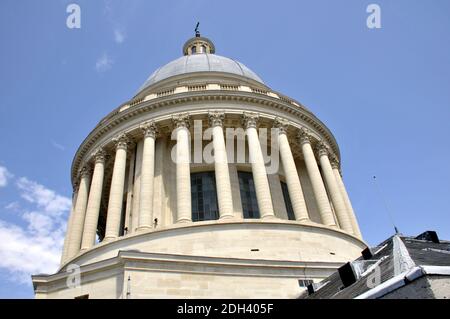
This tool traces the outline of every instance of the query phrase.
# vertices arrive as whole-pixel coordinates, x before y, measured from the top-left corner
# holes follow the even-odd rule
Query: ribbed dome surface
[[[211,72],[222,72],[236,74],[255,80],[261,83],[264,83],[258,75],[241,63],[232,59],[214,54],[195,54],[184,56],[172,61],[156,70],[147,80],[139,90],[140,91],[160,81],[176,75],[189,73],[210,71]]]

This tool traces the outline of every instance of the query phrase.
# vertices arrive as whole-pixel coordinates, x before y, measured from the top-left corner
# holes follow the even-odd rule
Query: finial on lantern
[[[195,30],[195,35],[196,37],[200,37],[200,31],[198,30],[200,22],[197,22],[197,24]]]

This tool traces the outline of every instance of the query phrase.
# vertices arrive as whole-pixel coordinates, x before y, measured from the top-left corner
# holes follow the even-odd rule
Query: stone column
[[[130,233],[134,233],[137,229],[139,225],[139,215],[140,195],[141,173],[142,168],[142,164],[143,146],[144,142],[143,140],[139,140],[136,145],[135,165],[134,174],[133,196],[132,203],[131,215],[130,228]]]
[[[177,206],[177,223],[188,222],[192,222],[191,195],[190,172],[190,142],[189,138],[190,134],[189,132],[190,118],[188,114],[179,114],[172,117],[173,122],[176,129],[176,138],[177,142],[176,147],[176,178]]]
[[[61,259],[61,266],[67,260],[68,250],[68,248],[72,226],[77,199],[78,189],[79,186],[77,182],[74,183],[74,188],[72,198],[72,205],[71,210],[68,221],[67,220],[66,232]]]
[[[339,188],[345,204],[347,211],[347,213],[351,222],[353,230],[353,234],[355,234],[358,238],[362,239],[362,235],[360,230],[359,225],[357,220],[350,200],[340,173],[339,168],[339,163],[336,158],[332,158],[331,163],[332,168]]]
[[[96,233],[97,228],[100,209],[102,195],[106,153],[100,147],[93,155],[95,162],[94,170],[91,184],[84,225],[84,229],[81,248],[83,250],[87,250],[91,248],[95,243]]]
[[[125,217],[125,221],[124,226],[126,231],[125,234],[129,234],[132,233],[132,218],[133,210],[132,212],[133,205],[133,201],[134,193],[133,195],[134,185],[134,181],[135,159],[135,149],[129,151],[130,156],[127,175],[126,190],[125,189],[126,198]]]
[[[220,217],[221,219],[234,217],[231,185],[228,164],[223,128],[224,113],[220,112],[209,112],[209,121],[212,128],[214,155],[216,187]]]
[[[329,153],[327,148],[322,141],[318,146],[318,154],[322,169],[323,174],[330,194],[340,227],[345,231],[349,233],[353,233],[353,229],[347,211],[344,201],[334,175],[328,155]]]
[[[106,228],[104,241],[106,242],[114,240],[119,236],[122,212],[126,168],[127,148],[130,141],[128,137],[124,134],[121,134],[112,141],[116,144],[116,151],[113,171],[109,198]]]
[[[90,170],[85,166],[80,170],[80,181],[76,204],[70,232],[68,247],[67,258],[69,259],[73,257],[78,254],[80,250],[84,224],[89,191],[90,176],[91,174]]]
[[[140,199],[139,210],[139,225],[138,230],[141,231],[151,229],[153,222],[153,204],[154,182],[155,152],[155,141],[157,129],[155,124],[153,121],[141,124],[141,129],[144,134],[144,141],[142,162],[141,171]]]
[[[267,176],[264,160],[256,127],[259,117],[257,114],[244,112],[243,118],[243,122],[248,140],[249,154],[257,199],[261,218],[275,218],[273,207],[270,189]]]
[[[288,122],[281,119],[276,119],[274,125],[275,127],[279,129],[279,148],[287,185],[290,199],[294,212],[296,220],[303,221],[309,221],[309,218],[301,184],[287,136],[287,132]]]
[[[304,128],[300,130],[298,138],[301,145],[303,155],[308,174],[313,190],[317,205],[321,218],[323,224],[332,227],[337,227],[334,219],[333,214],[326,191],[314,154],[311,144],[309,132]]]

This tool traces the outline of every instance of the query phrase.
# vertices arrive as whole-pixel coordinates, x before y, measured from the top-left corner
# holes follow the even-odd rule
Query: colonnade
[[[337,159],[323,142],[316,143],[316,149],[313,148],[313,137],[306,128],[297,129],[291,126],[291,130],[297,130],[296,138],[301,149],[317,207],[323,224],[333,228],[337,228],[361,238],[361,235],[355,215],[341,176]],[[92,154],[93,170],[87,164],[80,170],[79,179],[73,198],[74,203],[68,224],[62,259],[63,263],[83,251],[90,249],[95,243],[96,233],[104,184],[106,152],[100,147]],[[139,192],[138,201],[132,208],[133,219],[137,224],[136,231],[145,231],[153,228],[153,211],[155,156],[155,144],[158,132],[157,124],[151,120],[140,126],[144,139],[142,157],[136,156],[136,167],[140,169],[139,185],[134,184],[133,191]],[[176,152],[176,223],[192,223],[191,210],[190,161],[190,116],[185,113],[173,115],[172,119],[177,141]],[[119,238],[125,186],[127,157],[131,142],[130,138],[125,134],[121,134],[113,140],[115,146],[114,163],[110,189],[104,241],[112,241]],[[242,121],[247,137],[251,167],[261,219],[270,219],[275,217],[270,188],[257,129],[259,118],[257,113],[243,112]],[[213,139],[215,178],[220,219],[234,218],[232,193],[223,126],[225,114],[219,111],[213,111],[208,114]],[[288,136],[289,121],[277,118],[273,122],[273,127],[278,128],[278,144],[288,190],[296,220],[306,223],[310,222],[303,191]]]

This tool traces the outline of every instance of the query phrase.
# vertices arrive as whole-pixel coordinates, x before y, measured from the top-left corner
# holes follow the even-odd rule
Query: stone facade
[[[71,298],[88,294],[90,298],[179,298],[214,297],[237,298],[277,297],[296,298],[305,287],[299,287],[298,279],[322,280],[343,263],[353,259],[366,247],[341,176],[338,145],[330,131],[303,105],[270,89],[250,70],[241,64],[235,69],[225,58],[213,55],[215,48],[210,40],[194,38],[185,44],[183,51],[187,56],[203,54],[208,60],[209,68],[220,62],[221,66],[213,70],[194,65],[194,70],[170,74],[170,63],[154,74],[136,96],[104,118],[83,142],[76,154],[72,165],[73,203],[59,273],[47,276],[32,276],[37,298]],[[193,221],[191,173],[213,172],[217,199],[218,214],[216,219]],[[259,215],[255,218],[246,218],[238,172],[251,172]],[[81,287],[68,287],[67,283],[73,264],[80,268]],[[197,131],[199,124],[205,129],[210,129],[210,136],[197,139],[205,133]],[[212,150],[212,162],[201,156],[208,147]],[[279,165],[272,170],[273,154],[279,154]],[[268,140],[261,139],[263,129],[268,129]],[[230,148],[230,128],[236,135]],[[286,184],[287,192],[283,193],[282,182]],[[266,162],[271,152],[272,163]]]

